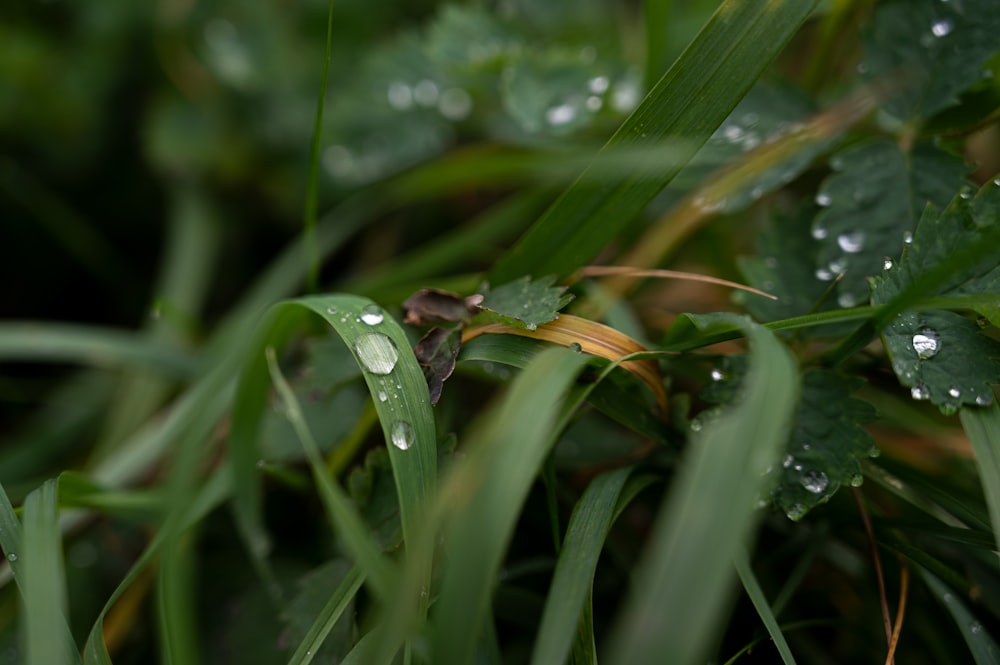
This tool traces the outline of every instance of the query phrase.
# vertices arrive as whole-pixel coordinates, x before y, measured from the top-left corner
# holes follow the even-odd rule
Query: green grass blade
[[[585,173],[548,210],[508,254],[499,261],[490,272],[490,280],[498,285],[524,275],[568,274],[594,258],[679,171],[724,120],[816,6],[816,0],[726,0],[698,36],[608,142],[605,148],[654,144],[673,137],[677,164],[654,175],[624,168],[618,178],[606,178],[597,185]]]
[[[733,581],[732,559],[752,531],[759,515],[755,505],[766,468],[776,459],[787,438],[787,429],[796,403],[798,375],[788,350],[766,329],[734,316],[742,322],[750,344],[750,364],[742,400],[694,437],[678,469],[675,484],[659,514],[650,543],[634,579],[633,592],[620,616],[610,652],[612,662],[625,664],[658,663],[663,654],[671,654],[671,662],[679,665],[701,662],[713,637]]]
[[[531,662],[538,665],[565,662],[570,651],[584,607],[590,595],[598,559],[614,517],[619,498],[631,471],[629,467],[601,475],[590,484],[573,511],[547,598]]]
[[[995,402],[989,406],[978,408],[963,408],[960,412],[960,419],[975,453],[975,458],[985,496],[994,534],[1000,539],[1000,405]]]
[[[769,603],[753,572],[748,554],[745,549],[741,548],[734,557],[735,567],[743,586],[766,628],[785,665],[795,665],[795,660]]]
[[[1000,649],[987,630],[966,607],[952,590],[936,577],[922,568],[917,568],[931,592],[945,607],[951,615],[969,648],[976,665],[1000,665]]]
[[[80,657],[66,621],[67,597],[61,542],[57,513],[57,485],[55,480],[49,480],[26,497],[23,512],[23,547],[18,556],[22,563],[18,584],[22,597],[26,665],[52,665],[62,663],[80,663]]]
[[[273,381],[285,405],[286,414],[302,444],[313,472],[314,479],[334,530],[340,534],[358,566],[362,568],[376,592],[384,602],[392,601],[394,586],[394,572],[391,565],[371,538],[368,527],[355,509],[349,497],[329,476],[317,444],[307,424],[299,402],[279,369],[273,348],[266,349],[268,367]]]
[[[312,662],[313,658],[334,626],[357,593],[366,577],[360,566],[354,566],[348,573],[337,588],[330,596],[290,659],[287,665],[307,665]]]
[[[588,357],[563,349],[550,349],[540,354],[511,385],[505,397],[469,438],[475,444],[456,468],[442,492],[446,502],[443,509],[455,511],[446,538],[452,557],[445,568],[431,629],[431,646],[434,663],[470,663],[487,614],[490,596],[502,558],[509,542],[522,505],[556,434],[563,396]]]

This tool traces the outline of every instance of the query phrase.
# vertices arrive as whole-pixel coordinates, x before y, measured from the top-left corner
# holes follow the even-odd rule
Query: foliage
[[[148,8],[129,2],[28,4],[0,9],[1,210],[8,233],[0,343],[0,428],[0,663],[116,663],[595,663],[808,662],[996,663],[1000,652],[1000,467],[997,463],[1000,367],[1000,85],[1000,17],[990,0],[883,0],[873,3],[778,0],[618,3],[607,0],[471,3],[307,0],[293,6],[216,0]],[[724,296],[716,283],[660,281],[680,271],[743,280],[760,291]]]

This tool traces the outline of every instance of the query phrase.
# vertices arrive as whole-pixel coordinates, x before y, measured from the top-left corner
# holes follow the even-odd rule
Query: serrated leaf
[[[928,399],[948,414],[965,405],[986,405],[994,400],[988,384],[1000,382],[1000,367],[994,359],[1000,357],[1000,343],[982,334],[976,323],[951,311],[904,312],[889,322],[882,331],[883,340],[897,377],[916,399]],[[944,267],[948,274],[925,295],[962,294],[1000,294],[1000,269],[994,252],[981,252],[978,258],[969,258],[969,250],[979,245],[994,247],[1000,230],[1000,181],[993,181],[984,186],[975,198],[964,190],[943,210],[928,208],[918,227],[911,244],[906,247],[899,263],[872,280],[872,300],[874,304],[887,304],[929,274],[938,274]]]
[[[558,316],[558,311],[564,307],[573,299],[573,295],[565,295],[566,286],[552,286],[555,281],[555,276],[544,277],[533,281],[530,276],[525,276],[494,289],[484,289],[484,298],[480,305],[481,309],[494,313],[505,323],[521,329],[534,330],[540,325],[555,320]]]
[[[850,396],[865,382],[862,378],[842,375],[829,369],[813,369],[803,376],[802,390],[788,447],[780,469],[775,470],[776,484],[771,492],[772,501],[792,519],[797,521],[818,504],[828,501],[840,487],[847,485],[857,486],[863,481],[859,459],[877,454],[874,440],[861,425],[877,419],[876,409],[867,402]]]
[[[1000,48],[1000,16],[994,0],[963,0],[959,2],[942,2],[938,0],[898,0],[878,4],[870,28],[865,35],[865,61],[861,69],[866,79],[881,82],[887,79],[899,81],[902,89],[883,108],[897,118],[927,117],[956,103],[958,94],[985,77],[982,64]]]
[[[815,276],[828,282],[840,274],[844,275],[837,287],[837,303],[843,307],[852,307],[866,302],[869,294],[865,278],[880,271],[887,256],[896,256],[906,234],[912,232],[927,203],[944,206],[964,183],[965,167],[960,159],[929,145],[919,145],[909,154],[904,154],[896,144],[879,138],[850,148],[834,156],[830,163],[835,172],[821,184],[816,200],[824,209],[816,216],[812,232],[819,244]]]

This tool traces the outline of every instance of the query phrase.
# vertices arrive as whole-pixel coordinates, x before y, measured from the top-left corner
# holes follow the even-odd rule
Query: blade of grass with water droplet
[[[595,184],[584,173],[490,271],[491,283],[502,284],[525,274],[565,276],[591,260],[671,180],[719,126],[817,5],[816,0],[728,0],[722,4],[710,21],[607,144],[604,149],[654,144],[668,137],[683,139],[674,145],[676,164],[655,174],[643,173],[641,169],[623,169],[617,178],[608,177]]]
[[[933,575],[920,567],[916,568],[932,593],[945,607],[951,615],[968,646],[976,665],[1000,665],[1000,649],[987,630],[971,613],[952,590]]]
[[[748,553],[741,547],[734,558],[735,567],[745,590],[752,602],[767,630],[785,665],[795,665],[795,660],[769,603],[753,572]]]
[[[659,663],[662,654],[671,654],[671,662],[679,665],[700,662],[716,631],[734,579],[732,558],[752,533],[759,515],[755,505],[768,465],[773,464],[787,440],[789,424],[796,404],[798,373],[790,353],[770,331],[743,318],[731,315],[733,324],[742,328],[750,343],[750,367],[742,399],[699,433],[689,446],[676,475],[676,481],[660,512],[645,554],[634,577],[633,590],[619,617],[609,653],[613,662],[626,664]]]
[[[514,380],[505,396],[474,429],[468,440],[472,443],[466,457],[457,463],[440,495],[442,510],[451,517],[446,536],[450,558],[445,566],[430,633],[430,641],[434,662],[449,663],[471,662],[477,639],[482,631],[496,575],[527,494],[558,431],[563,397],[587,358],[563,349],[549,349],[542,353]]]
[[[995,400],[989,407],[966,407],[960,410],[960,419],[975,453],[975,458],[985,495],[994,534],[1000,539],[1000,407]]]
[[[29,665],[49,665],[55,663],[80,663],[80,657],[66,621],[67,597],[61,539],[58,526],[57,505],[57,485],[55,480],[49,480],[26,497],[23,509],[22,550],[17,555],[22,567],[18,581],[22,599],[24,631],[24,664]]]
[[[360,566],[355,565],[348,573],[329,597],[313,623],[289,660],[287,665],[308,665],[316,654],[326,638],[360,588],[366,577]]]

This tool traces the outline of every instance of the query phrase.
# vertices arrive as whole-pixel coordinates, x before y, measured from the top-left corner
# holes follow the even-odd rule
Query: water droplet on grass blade
[[[354,348],[364,368],[373,374],[386,375],[392,372],[398,359],[398,352],[396,346],[389,337],[380,333],[369,333],[357,338]]]
[[[912,345],[919,359],[924,360],[928,359],[936,355],[940,351],[941,345],[940,335],[935,331],[929,328],[924,328],[921,333],[915,334],[912,338]]]
[[[388,396],[385,391],[378,391],[378,398],[380,402],[386,402],[388,398]]]
[[[360,317],[362,322],[370,326],[380,324],[384,318],[383,310],[378,306],[373,304],[369,304],[362,309]]]
[[[6,555],[7,560],[10,562],[14,562],[18,560],[18,555],[15,553],[11,552]]]
[[[808,491],[814,494],[819,494],[825,491],[830,483],[828,477],[823,471],[809,471],[804,474],[800,480],[801,485]]]
[[[399,450],[408,450],[414,441],[414,436],[412,428],[409,423],[401,420],[394,423],[391,433],[391,441]]]

